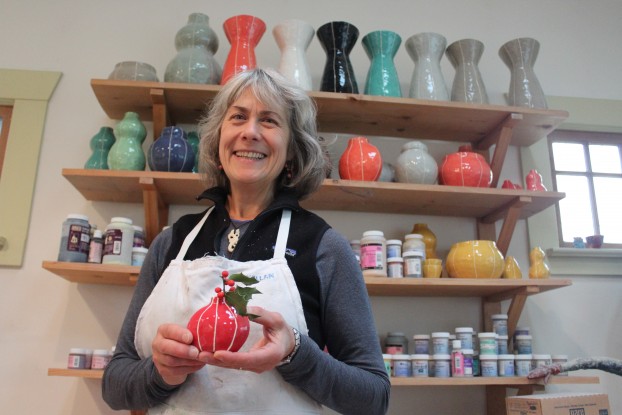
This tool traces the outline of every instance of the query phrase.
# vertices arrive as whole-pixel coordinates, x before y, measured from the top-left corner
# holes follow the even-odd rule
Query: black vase
[[[353,25],[349,23],[340,21],[326,23],[317,30],[317,35],[320,42],[327,55],[327,59],[322,78],[320,87],[320,91],[350,93],[358,93],[358,88],[351,62],[349,59],[349,55],[357,40],[359,35],[358,29]]]

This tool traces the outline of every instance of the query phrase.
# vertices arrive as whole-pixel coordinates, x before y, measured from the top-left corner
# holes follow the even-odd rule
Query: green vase
[[[397,33],[386,30],[378,30],[370,33],[363,37],[362,42],[364,48],[371,62],[366,81],[364,93],[370,95],[402,97],[401,90],[397,72],[393,59],[397,52],[401,43],[401,38]]]
[[[144,170],[146,163],[145,155],[141,145],[146,136],[146,130],[144,125],[140,120],[137,113],[133,112],[126,112],[124,118],[115,127],[114,132],[116,141],[110,150],[108,156],[108,165],[111,170]]]
[[[187,141],[190,145],[193,150],[195,157],[195,161],[194,166],[192,171],[195,173],[199,172],[198,171],[199,155],[199,144],[200,140],[198,134],[195,132],[189,132],[187,136]]]
[[[93,136],[90,141],[90,147],[93,152],[92,154],[85,164],[84,169],[109,169],[108,162],[108,155],[111,148],[115,142],[115,137],[113,133],[113,129],[109,127],[101,127],[98,133]]]

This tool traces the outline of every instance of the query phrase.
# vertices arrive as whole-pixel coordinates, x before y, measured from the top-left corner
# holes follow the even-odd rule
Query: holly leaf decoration
[[[240,273],[228,276],[228,279],[246,285],[244,286],[236,286],[235,289],[227,291],[224,296],[226,303],[235,308],[235,309],[239,315],[246,316],[252,320],[258,316],[247,312],[247,306],[249,302],[254,294],[261,294],[261,291],[251,286],[259,282],[255,279]]]
[[[249,277],[241,273],[236,273],[238,274],[233,274],[228,276],[228,279],[233,281],[242,283],[246,286],[251,286],[259,282],[254,278],[250,277]]]

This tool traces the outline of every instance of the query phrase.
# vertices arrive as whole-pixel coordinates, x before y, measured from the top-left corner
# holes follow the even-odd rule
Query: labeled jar
[[[372,230],[363,232],[363,237],[361,240],[361,266],[364,276],[379,277],[387,277],[386,254],[386,240],[382,231]]]
[[[503,377],[507,377],[514,376],[515,372],[515,356],[512,354],[498,354],[498,376]]]
[[[479,351],[480,355],[498,355],[497,346],[497,334],[492,332],[483,332],[478,334],[479,344]]]
[[[388,260],[392,258],[401,258],[402,256],[402,241],[397,239],[386,240],[387,257],[387,261]]]
[[[552,364],[552,359],[550,354],[533,354],[532,361],[532,369],[534,369],[540,366],[546,366]]]
[[[498,335],[497,338],[497,350],[499,355],[506,354],[508,354],[508,336],[506,335]]]
[[[133,243],[133,247],[144,247],[146,246],[144,229],[142,227],[135,225],[133,225],[134,233]]]
[[[553,364],[557,364],[562,365],[568,362],[568,356],[566,355],[559,354],[557,355],[553,355],[551,356],[552,362]],[[568,376],[568,372],[561,372],[557,375],[560,376]]]
[[[515,339],[515,347],[517,354],[532,354],[532,335],[517,335]]]
[[[447,332],[432,332],[431,336],[433,355],[449,355],[449,340],[450,334]]]
[[[493,314],[491,317],[492,321],[492,325],[493,331],[499,335],[508,335],[508,314]]]
[[[482,354],[478,357],[480,358],[481,376],[486,377],[498,377],[498,355],[486,355]]]
[[[452,340],[451,363],[451,377],[464,377],[464,355],[461,348],[461,344],[460,340]]]
[[[434,362],[434,377],[445,378],[450,377],[451,370],[450,366],[450,362],[451,358],[449,354],[435,354],[431,357]]]
[[[417,334],[413,336],[414,350],[415,354],[425,355],[429,355],[430,351],[430,335],[426,334]]]
[[[386,372],[387,371],[387,376],[392,376],[392,357],[393,355],[384,353],[386,354],[382,354]]]
[[[143,263],[146,255],[148,251],[148,249],[144,247],[133,247],[132,250],[132,266],[142,266]]]
[[[473,327],[457,327],[455,330],[455,335],[457,340],[460,340],[463,349],[473,349]]]
[[[410,355],[406,354],[396,354],[392,356],[393,368],[393,377],[411,377],[411,360]]]
[[[95,230],[92,238],[90,242],[88,257],[88,261],[86,262],[98,264],[102,263],[103,247],[103,236],[101,230]]]
[[[514,332],[513,339],[513,344],[516,345],[517,336],[522,335],[530,335],[530,329],[529,327],[521,326],[517,326]]]
[[[105,349],[95,349],[93,352],[91,365],[90,368],[93,369],[100,370],[105,368],[107,364],[111,361],[112,357],[112,351]]]
[[[425,251],[426,247],[421,234],[415,234],[413,233],[405,235],[405,239],[403,244],[402,251],[404,253],[411,251],[422,251],[424,260],[425,258]]]
[[[516,376],[527,376],[531,370],[532,358],[532,354],[519,354],[515,356],[515,372]]]
[[[71,348],[69,352],[68,358],[67,369],[88,369],[87,364],[87,349],[81,348]]]
[[[412,354],[411,357],[411,364],[412,366],[411,371],[413,377],[429,377],[429,354]]]
[[[385,353],[394,355],[397,354],[408,354],[408,341],[403,332],[388,332],[385,341]]]
[[[404,269],[404,276],[411,278],[423,278],[422,268],[422,264],[424,259],[424,251],[408,251],[403,253]]]
[[[387,259],[387,272],[389,278],[404,278],[403,269],[403,264],[404,260],[400,257],[393,257]]]
[[[470,377],[474,376],[474,366],[473,368],[474,351],[471,349],[463,349],[462,351],[464,358],[464,376],[466,377]]]
[[[90,242],[90,226],[88,217],[80,214],[68,214],[62,225],[62,230],[58,257],[58,261],[67,262],[87,262]]]
[[[122,217],[113,217],[106,228],[104,236],[104,252],[102,260],[102,264],[114,264],[131,265],[132,261],[132,254],[134,235],[134,230],[131,219]]]

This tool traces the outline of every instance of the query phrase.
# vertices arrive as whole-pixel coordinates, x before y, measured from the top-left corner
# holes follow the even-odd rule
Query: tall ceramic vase
[[[325,52],[327,57],[321,81],[320,90],[322,91],[348,93],[358,93],[358,86],[349,56],[359,36],[359,30],[353,25],[347,22],[339,21],[335,21],[324,24],[317,31],[317,36]]]
[[[223,85],[233,76],[237,73],[253,69],[257,66],[255,52],[255,48],[261,39],[266,29],[265,22],[257,17],[248,15],[237,15],[226,20],[223,24],[223,28],[227,38],[231,45],[223,70],[220,84]]]
[[[401,38],[397,33],[387,30],[373,31],[362,38],[362,44],[371,62],[366,81],[364,93],[370,95],[402,97],[401,90],[397,72],[393,59],[401,44]]]
[[[92,151],[92,154],[85,164],[84,169],[108,169],[108,155],[111,148],[115,142],[115,137],[113,133],[113,129],[109,127],[101,127],[97,134],[92,137],[90,141],[90,147]]]
[[[214,56],[219,46],[218,37],[209,25],[209,17],[201,13],[193,13],[189,15],[187,24],[178,31],[175,37],[176,56],[167,65],[164,78],[166,82],[172,82],[206,84],[218,84],[221,76],[221,69]]]
[[[414,68],[409,91],[409,97],[412,98],[434,100],[449,100],[449,95],[441,69],[440,62],[446,47],[446,40],[444,36],[436,33],[425,32],[416,34],[407,39],[405,46],[410,56],[414,62]]]
[[[315,33],[315,31],[311,25],[301,20],[294,19],[290,19],[277,24],[273,29],[272,33],[281,52],[281,54],[278,70],[284,77],[300,87],[308,91],[312,89],[312,79],[308,61],[306,55],[306,51]]]
[[[426,259],[438,258],[437,253],[436,255],[437,238],[433,231],[429,229],[428,225],[424,223],[416,223],[413,227],[411,233],[414,234],[422,234],[423,238],[426,248]]]
[[[447,47],[446,52],[448,58],[456,70],[451,92],[451,100],[456,101],[481,104],[488,104],[488,96],[486,90],[478,65],[484,50],[484,44],[478,40],[472,39],[463,39],[452,43]]]
[[[536,76],[533,67],[539,51],[540,45],[537,40],[530,38],[519,38],[508,41],[499,50],[499,55],[510,70],[511,76],[508,97],[508,105],[535,108],[548,108],[546,98],[539,81]]]
[[[139,118],[138,114],[134,112],[126,112],[123,119],[114,127],[114,133],[116,141],[111,148],[108,155],[108,165],[111,170],[134,170],[139,171],[145,169],[146,161],[144,153],[141,144],[144,140],[146,136],[146,128]]]
[[[346,148],[339,160],[339,175],[341,179],[349,180],[368,181],[376,181],[380,176],[383,167],[382,158],[379,150],[364,137],[354,137],[349,140]]]
[[[151,170],[156,171],[183,172],[191,172],[194,166],[195,158],[194,151],[190,143],[188,143],[186,134],[181,128],[174,126],[167,126],[162,131],[161,135],[154,141],[150,147],[148,155],[149,166]]]

